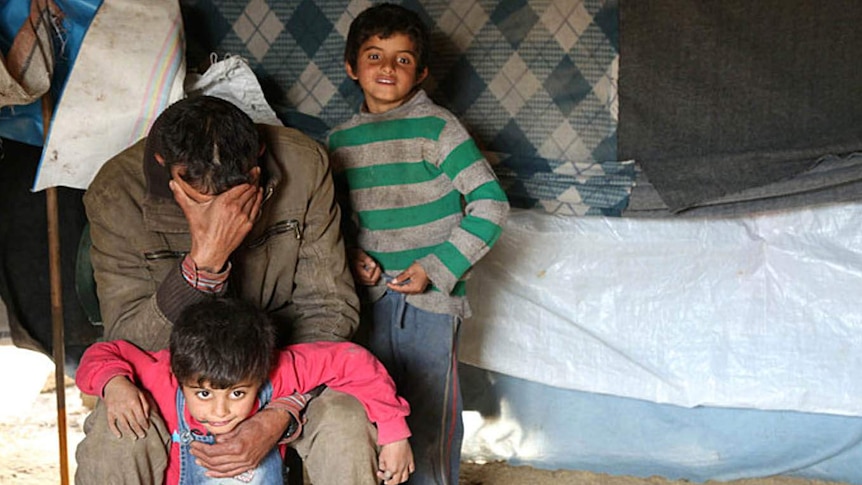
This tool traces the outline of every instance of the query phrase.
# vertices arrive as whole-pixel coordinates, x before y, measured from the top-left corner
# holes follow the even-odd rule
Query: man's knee
[[[328,389],[319,396],[313,399],[306,408],[306,421],[302,436],[292,444],[302,457],[312,483],[329,484],[337,484],[348,483],[360,485],[374,485],[380,482],[375,477],[377,459],[376,428],[369,420],[361,403],[355,397]]]
[[[75,478],[76,485],[105,484],[149,484],[162,483],[166,467],[170,442],[170,434],[161,417],[154,413],[151,415],[150,424],[146,437],[139,439],[129,437],[117,438],[108,427],[106,406],[100,401],[92,412],[87,418],[84,425],[85,436],[76,449],[77,468]]]
[[[332,435],[337,436],[341,440],[351,440],[356,439],[372,443],[376,442],[376,429],[368,419],[365,409],[355,397],[347,394],[327,389],[322,394],[311,401],[306,410],[307,422],[304,429],[312,431],[316,436],[325,436]]]

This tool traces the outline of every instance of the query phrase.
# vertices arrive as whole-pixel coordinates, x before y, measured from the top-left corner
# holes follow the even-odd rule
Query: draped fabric
[[[675,212],[756,187],[790,179],[818,165],[823,157],[846,155],[862,149],[862,90],[858,89],[862,73],[862,5],[857,0],[767,0],[756,2],[744,0],[629,0],[620,4],[620,84],[619,158],[637,160],[666,205]]]
[[[618,39],[617,0],[525,0],[500,2],[485,0],[407,0],[398,2],[420,14],[431,32],[430,78],[423,85],[431,98],[460,118],[492,164],[513,205],[567,215],[621,215],[635,179],[634,163],[617,160],[616,142]],[[283,122],[322,140],[330,128],[352,116],[359,108],[362,92],[344,72],[343,54],[349,22],[371,2],[343,0],[266,1],[256,0],[181,0],[186,30],[190,68],[206,61],[211,52],[246,57],[262,85],[267,98]]]

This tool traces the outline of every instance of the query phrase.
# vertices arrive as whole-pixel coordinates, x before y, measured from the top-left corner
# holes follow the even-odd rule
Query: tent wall
[[[602,251],[599,236],[621,237],[615,221],[625,221],[634,185],[653,181],[652,207],[667,214],[742,194],[733,204],[750,202],[764,186],[780,185],[770,196],[796,194],[796,203],[805,204],[804,192],[785,185],[793,175],[821,170],[835,177],[834,188],[858,182],[855,134],[861,103],[838,104],[833,120],[826,112],[843,88],[851,89],[860,65],[852,25],[829,30],[829,18],[805,14],[811,2],[684,1],[546,0],[492,1],[407,0],[402,3],[418,12],[434,30],[431,75],[425,86],[433,98],[462,118],[494,166],[515,207],[534,210],[529,217],[541,217],[539,225],[576,224],[584,218],[597,229],[563,236]],[[653,474],[698,480],[784,473],[862,483],[848,463],[859,462],[859,417],[786,411],[679,406],[582,389],[554,387],[534,376],[519,379],[490,367],[465,371],[465,398],[473,422],[464,457],[503,458],[542,467],[579,467],[607,473]],[[322,141],[330,127],[357,111],[360,101],[358,87],[344,75],[342,55],[348,22],[371,1],[180,0],[189,71],[208,63],[211,54],[247,58],[280,120]],[[598,295],[599,304],[637,292],[661,294],[654,281],[672,282],[681,292],[716,275],[733,276],[734,268],[720,263],[685,272],[650,266],[649,255],[634,248],[619,256],[633,271],[619,280],[615,295]],[[772,100],[772,91],[757,82],[773,78],[743,69],[772,69],[769,74],[800,74],[800,68],[784,62],[788,53],[818,55],[817,61],[837,68],[803,87],[799,112],[790,100],[774,113],[794,123],[778,123],[769,110],[748,113],[746,101]],[[578,285],[603,286],[590,278],[558,279],[554,305],[540,303],[525,331],[504,336],[517,348],[518,341],[561,337],[548,323],[557,303],[599,307],[596,302],[579,300]],[[652,328],[648,319],[614,319],[623,313],[611,308],[579,319],[572,350],[601,342],[594,325],[619,335]],[[808,128],[749,163],[732,149],[762,138],[756,122],[766,120],[770,126]],[[845,258],[851,263],[842,275],[857,285],[858,238],[852,233],[837,244],[824,243],[799,257],[810,262]],[[567,263],[593,267],[599,277],[609,274],[598,260],[551,261],[543,266],[521,268],[517,284],[547,277]],[[672,318],[684,318],[719,336],[733,333],[720,318],[695,322],[697,306],[655,308]],[[525,354],[469,339],[463,346],[527,368],[537,363]],[[798,301],[819,320],[804,323],[814,330],[822,323],[855,321],[859,312],[831,313],[829,304],[808,305],[804,294]],[[795,27],[768,33],[781,57],[773,59],[754,34],[763,17],[777,20],[767,27]],[[836,0],[821,7],[839,21],[857,18],[862,8],[855,2]],[[732,170],[716,164],[689,171],[690,148],[702,159],[738,162]],[[755,93],[733,98],[727,80],[746,78]],[[478,271],[472,284],[494,293],[505,284]],[[678,247],[676,227],[656,234],[655,242],[668,241],[666,255]],[[503,322],[478,316],[464,324],[483,331]],[[774,227],[773,237],[795,236],[793,213],[786,224]],[[822,33],[835,47],[817,50],[806,43]],[[730,57],[691,66],[687,60],[714,59],[706,46]],[[820,392],[819,381],[789,391],[804,395]],[[666,158],[676,163],[667,178],[654,168]],[[534,238],[523,251],[547,255],[546,247]],[[668,179],[696,193],[697,197],[679,197]],[[749,246],[760,257],[768,243],[757,238]],[[729,60],[741,60],[743,66],[726,77]],[[670,346],[658,357],[671,361],[677,348]],[[726,376],[714,375],[715,383],[741,384]],[[595,365],[591,372],[615,371],[612,365]],[[574,314],[565,310],[552,316],[564,321]],[[733,110],[728,118],[720,110],[726,102]],[[848,343],[859,341],[850,324]],[[831,121],[836,130],[820,127],[820,121]],[[636,162],[645,162],[646,173],[639,173]],[[134,7],[138,2],[105,1]],[[784,156],[784,148],[796,150],[798,155]],[[857,191],[841,200],[859,200]],[[25,279],[6,278],[18,286]],[[137,73],[145,80],[153,71]],[[529,221],[518,228],[531,231]],[[758,175],[742,182],[741,175]]]

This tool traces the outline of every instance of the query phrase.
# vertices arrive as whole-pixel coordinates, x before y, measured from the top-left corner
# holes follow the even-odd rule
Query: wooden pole
[[[57,421],[59,444],[60,484],[65,485],[69,484],[69,474],[67,446],[67,428],[65,408],[65,373],[64,369],[65,355],[64,322],[62,299],[62,290],[58,200],[56,187],[46,188],[46,198],[49,262],[52,327],[52,338],[53,358],[55,366],[55,380],[57,411]],[[42,96],[43,135],[47,146],[47,140],[53,108],[50,91]]]

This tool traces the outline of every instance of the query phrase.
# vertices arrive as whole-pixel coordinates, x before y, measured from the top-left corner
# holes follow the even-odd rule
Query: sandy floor
[[[501,463],[479,465],[469,464],[462,465],[460,485],[683,485],[692,483],[684,480],[672,481],[658,477],[640,478],[625,476],[613,476],[586,472],[572,471],[552,471],[538,470],[527,467],[511,467]],[[742,480],[727,482],[707,482],[707,484],[716,484],[720,483],[738,485],[825,485],[835,483],[786,477],[775,477],[773,478]]]
[[[45,355],[12,347],[7,339],[0,339],[0,387],[15,397],[0,400],[0,464],[0,484],[31,485],[60,484],[59,446],[57,401],[54,389],[53,364]],[[464,463],[460,485],[684,485],[688,481],[672,481],[656,477],[646,479],[624,476],[613,476],[577,471],[548,471],[522,467],[512,467],[502,463],[478,464]],[[75,445],[83,438],[82,425],[88,411],[82,402],[80,393],[72,383],[65,387],[68,464],[70,476],[74,476],[75,465],[74,454]],[[727,482],[736,485],[825,485],[829,482],[780,477],[764,479]]]
[[[60,474],[59,434],[57,430],[58,415],[52,362],[42,354],[13,347],[6,342],[0,346],[0,389],[6,390],[6,397],[0,401],[0,464],[0,484],[28,485],[61,483]],[[74,448],[83,436],[82,426],[87,410],[82,404],[79,391],[72,385],[65,389],[68,456],[69,470],[74,473]]]

